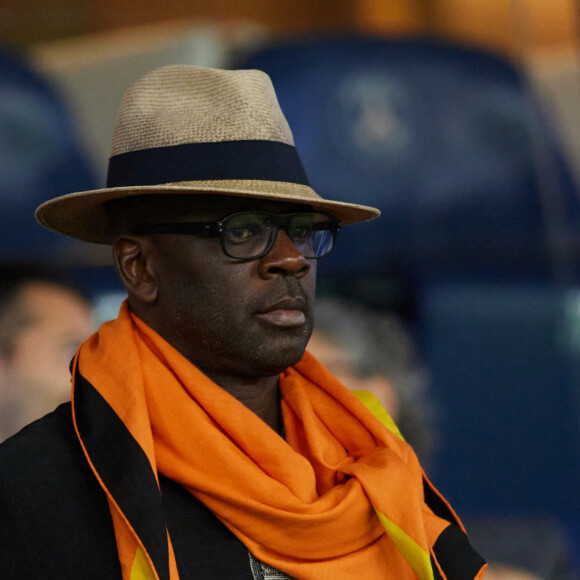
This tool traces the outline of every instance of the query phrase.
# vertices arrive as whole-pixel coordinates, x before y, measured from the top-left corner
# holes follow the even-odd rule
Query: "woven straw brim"
[[[368,206],[322,199],[311,187],[284,182],[237,180],[226,180],[222,181],[206,181],[184,182],[150,186],[107,188],[64,195],[45,202],[37,208],[35,215],[39,223],[50,230],[84,241],[102,244],[111,244],[111,238],[107,212],[104,204],[108,201],[133,196],[161,194],[182,194],[186,195],[205,194],[228,195],[238,197],[305,204],[315,209],[329,212],[335,216],[345,225],[373,219],[381,215],[379,210]]]

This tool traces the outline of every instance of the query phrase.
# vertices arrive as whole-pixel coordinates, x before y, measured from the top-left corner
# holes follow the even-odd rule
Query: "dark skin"
[[[113,252],[118,272],[128,292],[131,310],[216,383],[235,397],[278,432],[281,426],[278,379],[280,373],[301,359],[312,332],[316,271],[316,262],[303,257],[284,231],[280,231],[270,252],[261,258],[250,260],[235,260],[224,254],[218,237],[168,234],[142,235],[127,234],[132,224],[140,222],[215,221],[237,211],[257,210],[287,213],[308,209],[295,204],[213,195],[164,196],[132,198],[115,203],[110,209],[114,237]]]

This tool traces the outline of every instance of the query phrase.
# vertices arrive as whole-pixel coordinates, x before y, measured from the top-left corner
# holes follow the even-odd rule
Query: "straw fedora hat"
[[[280,108],[270,79],[265,73],[255,70],[225,70],[176,65],[155,69],[129,88],[123,98],[114,133],[106,188],[68,194],[47,201],[38,207],[35,214],[39,223],[51,230],[85,241],[107,244],[111,242],[105,202],[123,197],[154,194],[213,194],[300,203],[332,213],[345,225],[376,218],[381,212],[371,207],[323,199],[310,187],[293,141],[292,133]]]

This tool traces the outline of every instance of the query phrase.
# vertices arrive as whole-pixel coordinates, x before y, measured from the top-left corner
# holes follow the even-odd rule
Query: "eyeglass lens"
[[[222,237],[226,253],[232,257],[246,259],[260,256],[269,251],[274,242],[279,226],[283,226],[291,240],[305,258],[318,258],[326,256],[332,250],[336,226],[329,216],[323,213],[309,212],[286,215],[248,212],[234,215],[229,218],[223,230]]]

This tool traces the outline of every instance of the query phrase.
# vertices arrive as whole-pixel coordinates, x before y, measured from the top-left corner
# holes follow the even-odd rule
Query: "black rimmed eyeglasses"
[[[140,223],[133,228],[132,234],[206,234],[212,236],[220,236],[222,248],[226,255],[235,259],[255,259],[266,255],[273,247],[279,228],[284,229],[296,247],[305,258],[318,259],[329,255],[333,249],[336,237],[341,228],[341,222],[330,214],[323,212],[303,212],[287,214],[249,211],[231,214],[215,222]]]

